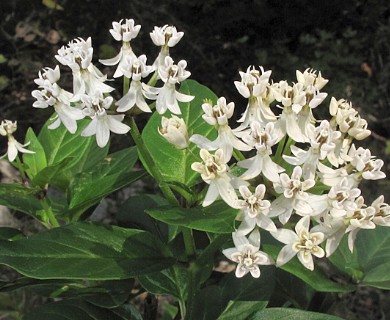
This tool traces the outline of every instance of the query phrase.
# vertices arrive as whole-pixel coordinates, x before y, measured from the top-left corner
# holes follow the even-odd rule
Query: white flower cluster
[[[116,101],[111,93],[115,89],[106,83],[107,77],[92,63],[93,53],[91,38],[86,39],[79,38],[71,41],[60,49],[55,57],[61,64],[70,68],[73,76],[73,92],[69,92],[61,88],[57,83],[60,79],[60,70],[58,65],[54,69],[46,68],[39,73],[39,78],[34,81],[40,89],[32,91],[33,97],[37,100],[32,107],[41,108],[53,107],[56,114],[49,128],[54,129],[63,124],[69,132],[73,134],[77,131],[77,121],[87,117],[91,118],[91,123],[81,132],[82,136],[96,135],[97,146],[103,147],[107,145],[111,133],[126,134],[131,128],[122,122],[127,114],[132,114],[135,108],[144,112],[153,112],[145,99],[156,100],[156,110],[162,115],[168,110],[175,114],[182,114],[178,102],[190,102],[194,97],[179,93],[176,89],[176,84],[179,84],[190,76],[190,72],[186,70],[187,64],[183,59],[176,64],[169,55],[169,48],[175,46],[183,36],[183,32],[177,32],[176,28],[172,26],[155,27],[150,35],[153,42],[162,49],[153,66],[147,65],[147,57],[143,54],[137,57],[129,43],[138,36],[141,26],[136,24],[132,18],[113,23],[110,32],[114,39],[123,43],[118,55],[111,59],[99,60],[103,64],[109,66],[117,65],[113,78],[123,77],[129,84],[121,98]],[[176,138],[170,138],[175,130],[170,127],[180,124],[180,120],[163,121],[164,128],[159,132],[170,141],[177,142]],[[188,145],[188,138],[184,133],[177,147],[184,148]],[[161,79],[164,85],[160,88],[153,87],[157,79]],[[145,78],[155,72],[148,84],[141,82]],[[184,121],[181,125],[181,131],[186,132]]]
[[[271,71],[249,67],[246,72],[240,72],[241,81],[236,81],[235,85],[240,94],[248,100],[248,105],[239,122],[239,126],[232,130],[228,123],[234,112],[234,102],[226,103],[225,98],[219,98],[216,105],[209,102],[203,104],[203,120],[217,128],[218,136],[213,142],[198,134],[191,136],[189,140],[199,146],[202,162],[193,162],[192,169],[200,173],[203,180],[209,185],[203,206],[209,205],[220,196],[231,207],[240,209],[238,229],[233,234],[234,248],[224,250],[224,254],[237,264],[236,275],[240,277],[249,272],[257,278],[260,274],[258,265],[272,263],[272,259],[261,252],[259,230],[265,230],[284,245],[276,260],[277,267],[285,264],[296,255],[301,263],[310,270],[314,269],[313,256],[320,258],[331,255],[337,248],[344,234],[348,234],[348,244],[352,252],[357,232],[362,229],[374,229],[377,225],[390,226],[390,208],[381,196],[370,205],[366,205],[358,187],[362,179],[373,180],[384,178],[385,174],[381,170],[384,162],[372,156],[370,150],[355,146],[353,139],[361,140],[371,135],[366,123],[348,101],[332,98],[330,104],[330,120],[315,120],[313,112],[327,97],[327,93],[321,91],[328,81],[315,71],[308,69],[303,72],[297,71],[297,82],[291,85],[286,81],[270,82]],[[237,156],[237,165],[245,170],[239,178],[230,173],[228,163],[234,154],[251,150],[247,157]],[[295,227],[294,231],[284,227],[288,223]],[[321,195],[315,189],[316,185],[324,191]],[[274,113],[273,107],[281,109],[280,113]],[[208,152],[216,149],[215,155]],[[324,250],[320,245],[324,242]]]

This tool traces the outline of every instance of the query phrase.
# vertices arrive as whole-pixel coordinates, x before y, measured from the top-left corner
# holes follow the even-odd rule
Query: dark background
[[[19,141],[23,141],[25,132],[30,125],[37,132],[50,115],[51,110],[39,110],[32,108],[31,90],[37,89],[33,81],[42,67],[54,68],[57,63],[54,57],[60,47],[76,37],[86,38],[91,35],[94,49],[94,63],[110,77],[116,68],[106,68],[97,62],[98,58],[111,58],[118,52],[120,44],[113,39],[108,30],[112,27],[111,22],[126,18],[132,18],[143,27],[137,38],[131,42],[136,55],[146,53],[151,64],[159,51],[148,37],[154,26],[175,25],[179,31],[185,31],[185,36],[170,53],[176,62],[185,58],[192,78],[211,88],[216,94],[236,103],[237,113],[244,110],[246,102],[237,92],[233,82],[239,79],[238,70],[245,70],[249,65],[264,66],[265,70],[271,69],[274,81],[284,80],[295,81],[295,70],[304,70],[309,67],[319,71],[331,82],[322,90],[329,93],[327,100],[315,113],[326,115],[328,102],[332,96],[350,100],[368,122],[373,133],[371,137],[357,144],[370,148],[372,153],[385,161],[384,172],[390,173],[390,147],[388,143],[390,131],[390,5],[388,1],[339,0],[323,1],[304,0],[298,1],[274,0],[251,1],[193,0],[182,1],[176,0],[161,1],[145,0],[108,1],[44,0],[1,0],[0,8],[0,119],[18,120],[19,130],[16,134]],[[390,187],[387,179],[363,184],[363,193],[369,201],[382,193],[388,202]],[[71,73],[62,67],[61,86],[71,88]],[[362,315],[364,319],[374,319],[376,310],[369,316],[370,306],[366,306]],[[0,151],[4,150],[7,139],[0,139]],[[61,6],[60,10],[53,8],[56,3]]]

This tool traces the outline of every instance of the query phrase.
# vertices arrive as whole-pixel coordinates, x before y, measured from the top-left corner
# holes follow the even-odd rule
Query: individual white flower
[[[222,149],[217,150],[214,155],[210,154],[206,149],[200,149],[200,156],[203,161],[201,162],[194,162],[191,166],[192,170],[200,173],[202,178],[209,186],[208,190],[205,197],[202,205],[205,207],[213,203],[217,198],[220,195],[223,200],[230,206],[234,208],[236,207],[238,198],[234,189],[238,188],[242,185],[247,185],[247,183],[229,173],[228,172],[228,167],[224,158]]]
[[[184,32],[178,32],[176,28],[177,27],[165,25],[162,27],[154,27],[154,30],[149,34],[154,44],[161,47],[161,50],[158,56],[153,65],[157,69],[164,64],[165,59],[169,54],[169,48],[174,46],[180,41],[184,34]]]
[[[361,190],[357,188],[353,188],[350,184],[347,178],[344,178],[337,184],[330,189],[328,195],[328,200],[330,204],[330,215],[336,218],[340,218],[346,216],[347,211],[353,211],[358,208],[355,202],[356,198],[360,196]]]
[[[257,121],[253,121],[251,124],[251,130],[247,134],[243,136],[243,140],[251,147],[257,150],[256,156],[237,162],[238,166],[248,169],[241,177],[242,179],[247,180],[257,177],[261,172],[268,179],[273,182],[279,181],[279,173],[283,172],[284,168],[274,163],[270,156],[272,153],[271,147],[276,144],[278,137],[274,129],[274,124],[270,121],[263,129]]]
[[[224,158],[227,162],[231,159],[233,152],[233,148],[242,151],[247,151],[251,150],[251,147],[247,145],[236,137],[235,133],[228,124],[228,120],[233,115],[234,109],[234,103],[232,102],[227,105],[225,97],[221,97],[217,100],[217,104],[213,106],[208,101],[201,106],[205,113],[201,116],[208,124],[215,125],[218,131],[218,137],[213,141],[210,140],[198,134],[191,135],[190,141],[194,143],[199,147],[208,150],[213,150],[222,149],[224,154]]]
[[[181,114],[181,111],[178,102],[189,102],[193,100],[194,96],[186,95],[176,91],[176,84],[180,83],[189,77],[191,73],[185,69],[187,65],[186,61],[182,60],[176,65],[170,56],[165,57],[165,64],[159,67],[158,72],[160,77],[164,84],[163,88],[157,88],[142,84],[143,87],[148,98],[156,100],[156,109],[158,113],[163,114],[168,110],[175,114]]]
[[[0,135],[9,137],[8,138],[8,145],[7,152],[2,156],[0,158],[1,159],[7,156],[9,161],[12,162],[17,158],[18,152],[32,154],[36,152],[26,149],[24,148],[30,144],[30,142],[28,142],[24,145],[20,143],[14,138],[13,134],[17,129],[17,121],[13,122],[9,120],[3,120],[0,125]]]
[[[376,225],[385,226],[390,226],[390,206],[386,203],[384,201],[384,197],[385,196],[381,195],[370,205],[375,209],[375,212],[372,220]]]
[[[74,134],[77,129],[77,120],[82,120],[85,116],[80,108],[70,106],[70,102],[72,97],[72,94],[58,86],[56,82],[60,77],[60,71],[58,65],[54,70],[49,68],[44,69],[43,73],[39,72],[39,79],[34,80],[42,89],[33,91],[32,96],[38,100],[33,103],[33,107],[38,108],[46,108],[50,106],[53,107],[57,115],[53,118],[55,121],[47,127],[50,129],[55,129],[59,127],[62,122],[70,133]]]
[[[384,172],[380,171],[384,164],[383,160],[379,159],[375,159],[375,157],[371,155],[371,150],[360,147],[357,150],[354,144],[350,148],[348,155],[352,160],[350,162],[355,168],[357,172],[361,175],[361,177],[367,180],[376,180],[385,178],[386,176]]]
[[[62,64],[68,66],[72,69],[73,79],[73,92],[74,96],[71,101],[79,101],[83,93],[92,94],[96,91],[99,91],[103,93],[108,93],[115,89],[105,84],[106,78],[93,64],[92,61],[93,50],[90,36],[86,41],[81,38],[75,39],[68,43],[68,45],[60,48],[57,55],[54,57]]]
[[[243,122],[235,131],[240,131],[248,127],[252,121],[258,121],[263,127],[269,122],[273,122],[277,119],[275,115],[271,110],[265,98],[270,75],[271,75],[271,71],[264,71],[263,67],[260,67],[260,71],[253,66],[250,66],[245,73],[240,71],[241,81],[235,81],[234,83],[237,89],[243,97],[248,99],[248,104],[246,109],[241,118],[236,122]]]
[[[82,97],[82,101],[85,108],[83,109],[84,113],[93,119],[81,133],[82,136],[89,136],[96,135],[96,139],[98,146],[102,148],[107,145],[110,135],[110,131],[119,134],[126,134],[130,129],[130,127],[122,123],[125,115],[109,115],[106,110],[109,109],[113,101],[113,98],[109,96],[104,98],[101,92],[96,92],[93,96],[83,95]]]
[[[125,60],[126,58],[135,59],[136,57],[131,47],[130,42],[132,39],[136,38],[139,32],[141,27],[140,25],[135,25],[134,19],[126,19],[124,23],[122,23],[123,19],[118,22],[112,22],[113,28],[109,30],[115,40],[123,42],[122,46],[118,55],[110,59],[100,59],[99,62],[103,64],[108,66],[112,66],[118,64],[118,66],[113,76],[115,78],[123,76],[123,68],[126,63]]]
[[[315,181],[312,179],[307,179],[301,182],[302,172],[302,168],[298,166],[292,171],[291,178],[285,173],[280,174],[280,183],[274,183],[275,189],[278,193],[284,193],[271,203],[271,208],[270,208],[272,216],[278,216],[281,223],[284,224],[289,220],[294,209],[295,209],[297,214],[302,215],[317,215],[319,212],[313,212],[313,207],[309,205],[310,200],[312,195],[306,192],[309,189],[315,185]]]
[[[294,157],[283,155],[283,159],[287,162],[293,165],[302,165],[303,173],[303,177],[314,179],[319,161],[328,158],[333,165],[338,166],[338,158],[334,153],[337,143],[341,137],[341,133],[337,131],[333,131],[328,121],[324,119],[319,126],[309,131],[309,141],[311,146],[307,151],[299,148],[293,145],[290,147]]]
[[[142,88],[141,79],[146,77],[153,71],[153,67],[145,65],[147,59],[145,55],[141,55],[140,57],[136,58],[126,57],[122,66],[122,72],[127,78],[132,79],[129,90],[120,100],[116,102],[118,112],[125,112],[131,109],[136,106],[141,110],[145,112],[152,112],[145,100],[144,96],[147,95]]]
[[[258,230],[254,230],[247,239],[245,236],[236,233],[232,233],[232,236],[235,247],[223,250],[223,254],[229,259],[237,263],[238,263],[235,273],[236,277],[240,278],[249,273],[255,278],[259,278],[261,274],[259,267],[259,265],[270,265],[275,264],[273,260],[269,255],[264,252],[259,250],[260,248],[260,234]]]
[[[324,239],[324,234],[320,232],[309,232],[310,222],[310,216],[305,216],[299,220],[295,227],[295,232],[287,229],[280,229],[270,234],[285,245],[279,253],[276,262],[276,266],[281,266],[288,262],[296,255],[303,266],[312,271],[314,270],[314,266],[313,255],[319,258],[325,257],[325,252],[319,245]]]
[[[158,131],[166,140],[174,145],[180,149],[184,149],[187,148],[189,143],[187,127],[183,119],[179,118],[173,114],[171,118],[162,117],[162,128],[159,128]]]
[[[315,70],[308,68],[303,72],[303,73],[298,70],[296,72],[296,76],[299,83],[303,84],[304,88],[313,87],[316,89],[314,90],[320,90],[327,84],[329,80],[323,78],[320,71],[317,76],[317,74]]]
[[[239,189],[240,193],[244,200],[238,200],[237,207],[241,209],[242,215],[242,221],[237,231],[238,234],[242,234],[246,235],[254,229],[256,225],[263,229],[268,231],[273,232],[277,230],[275,224],[269,216],[269,211],[271,204],[269,200],[263,200],[266,190],[265,185],[261,184],[256,187],[254,194],[245,186],[241,186]]]

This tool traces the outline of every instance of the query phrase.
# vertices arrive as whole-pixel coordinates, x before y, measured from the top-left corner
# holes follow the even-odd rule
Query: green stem
[[[154,87],[158,79],[158,70],[156,70],[151,78],[148,82],[147,85],[150,86]]]
[[[238,161],[241,161],[245,160],[245,157],[239,150],[233,149],[233,154],[234,158]]]
[[[283,154],[288,156],[291,155],[291,150],[290,146],[295,144],[295,141],[289,137],[285,146],[284,151],[283,149]]]
[[[130,119],[130,128],[131,128],[130,132],[135,143],[141,156],[143,161],[146,165],[154,179],[156,180],[163,194],[172,205],[178,205],[179,203],[171,189],[167,185],[159,184],[163,181],[162,176],[150,154],[142,140],[142,137],[137,126],[135,121],[132,116]]]
[[[274,159],[275,163],[280,164],[284,147],[286,142],[286,139],[287,135],[284,135],[284,136],[280,142],[279,141],[278,146],[275,155]]]
[[[125,76],[123,78],[123,96],[127,94],[129,90],[130,80],[130,79]]]
[[[41,200],[41,202],[43,209],[44,209],[48,219],[51,225],[51,226],[55,227],[59,227],[60,226],[52,210],[50,205],[48,204],[46,196],[45,198]]]
[[[192,230],[188,228],[183,228],[182,232],[185,246],[185,250],[188,258],[192,258],[195,257],[196,254],[196,250],[193,239]]]
[[[19,156],[17,156],[16,159],[16,165],[20,173],[23,185],[25,183],[26,183],[27,180],[23,164],[22,163],[20,160]]]

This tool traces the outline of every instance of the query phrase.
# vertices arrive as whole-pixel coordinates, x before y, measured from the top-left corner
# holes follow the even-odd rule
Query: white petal
[[[272,232],[271,235],[276,239],[281,242],[285,244],[291,244],[298,240],[298,236],[293,231],[286,229],[279,229],[275,232]]]
[[[96,124],[96,137],[97,145],[102,148],[107,145],[108,141],[109,141],[110,133],[109,127],[105,120],[101,119],[102,120],[98,120]]]
[[[203,202],[201,206],[205,207],[213,203],[217,198],[219,194],[218,189],[214,182],[215,181],[211,181],[207,192]]]
[[[290,245],[285,245],[281,250],[278,255],[276,263],[276,267],[277,265],[278,267],[283,265],[292,259],[296,254],[297,253],[292,250],[292,246]]]

